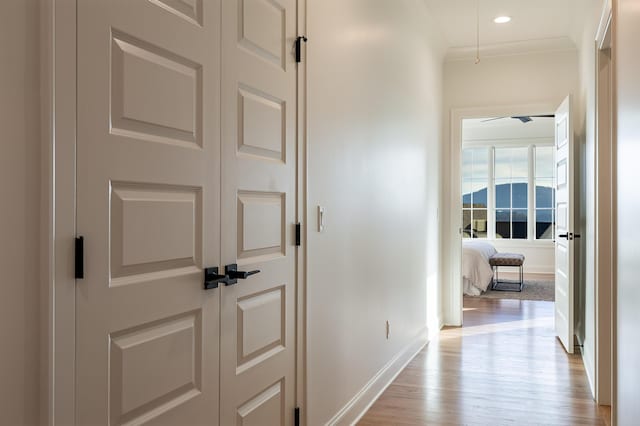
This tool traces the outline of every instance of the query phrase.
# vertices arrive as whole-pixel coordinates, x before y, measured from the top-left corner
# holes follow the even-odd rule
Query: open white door
[[[569,95],[562,103],[555,114],[556,167],[557,173],[556,200],[556,234],[555,257],[556,261],[555,282],[555,332],[568,353],[573,353],[574,347],[574,287],[573,283],[574,275],[573,271],[574,263],[574,232],[573,197],[574,193],[573,176],[573,131],[571,117],[571,99]]]

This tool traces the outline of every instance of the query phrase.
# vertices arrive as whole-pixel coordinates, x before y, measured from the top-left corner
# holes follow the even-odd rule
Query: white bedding
[[[486,242],[474,240],[463,241],[463,260],[462,262],[463,270],[464,294],[476,296],[487,290],[493,277],[493,272],[488,260],[490,256],[497,252],[494,246]]]

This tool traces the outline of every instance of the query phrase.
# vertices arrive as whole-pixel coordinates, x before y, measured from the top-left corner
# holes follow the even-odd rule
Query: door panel
[[[570,106],[570,96],[561,105],[555,113],[557,186],[556,191],[556,239],[555,258],[556,262],[555,283],[555,324],[556,334],[569,354],[574,352],[574,320],[573,316],[574,308],[573,275],[574,259],[573,234],[574,230],[573,207],[573,134]]]
[[[179,274],[189,271],[198,273],[202,257],[202,203],[200,191],[195,188],[183,188],[172,186],[128,185],[120,183],[112,183],[110,213],[111,285],[116,286],[147,279],[152,273]]]
[[[220,123],[220,2],[216,0],[114,0],[106,1],[78,0],[78,126],[77,213],[78,233],[85,237],[85,279],[77,282],[76,306],[77,424],[163,424],[214,425],[218,423],[219,385],[219,290],[203,291],[203,267],[220,265]]]
[[[117,423],[125,423],[146,414],[166,410],[168,404],[174,404],[178,398],[185,400],[198,396],[201,385],[202,364],[201,359],[201,316],[199,312],[193,312],[180,317],[160,321],[133,331],[125,331],[112,334],[110,345],[110,375],[111,419],[118,419]],[[176,352],[175,348],[187,348]]]
[[[237,263],[240,270],[260,270],[260,273],[221,289],[221,412],[221,423],[227,425],[292,425],[295,393],[295,250],[292,232],[294,223],[296,170],[295,144],[296,70],[295,61],[290,48],[295,40],[296,0],[241,0],[237,2],[223,2],[222,109],[222,259],[224,264]]]
[[[286,234],[285,230],[286,212],[286,194],[254,191],[238,191],[237,216],[237,231],[238,235],[237,246],[237,258],[239,263],[244,264],[264,258],[276,258],[286,256]]]
[[[239,115],[239,127],[238,144],[240,153],[284,162],[286,158],[286,109],[283,101],[248,87],[241,87],[238,91],[240,96]]]
[[[280,423],[266,423],[266,419],[281,419],[285,417],[285,407],[283,395],[283,384],[281,381],[261,392],[241,406],[238,410],[238,426],[262,426],[268,424],[282,424]]]
[[[238,12],[231,12],[238,23],[237,31],[233,32],[239,35],[239,45],[256,56],[279,67],[286,72],[287,65],[292,63],[286,54],[287,38],[296,35],[290,31],[295,28],[295,13],[291,14],[293,2],[288,1],[262,0],[237,0]]]

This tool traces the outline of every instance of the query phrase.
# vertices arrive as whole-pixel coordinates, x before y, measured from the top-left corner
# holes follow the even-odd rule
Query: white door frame
[[[42,335],[41,365],[46,366],[41,373],[41,424],[66,426],[75,424],[75,315],[74,240],[76,236],[76,114],[77,110],[76,75],[77,54],[76,10],[77,0],[41,1],[41,84],[42,106],[41,112],[42,138],[42,216],[40,265],[42,273]],[[304,425],[306,409],[306,227],[303,220],[306,216],[307,196],[307,96],[306,63],[302,62],[298,69],[297,191],[296,218],[302,224],[301,247],[297,250],[296,363],[296,398]],[[298,0],[298,34],[306,34],[306,0]]]
[[[446,287],[442,290],[444,324],[450,326],[462,326],[463,316],[462,249],[462,214],[457,213],[462,211],[461,173],[462,123],[464,119],[526,115],[549,114],[555,111],[560,102],[551,102],[539,104],[526,104],[506,106],[493,106],[469,108],[452,108],[450,115],[450,186],[449,215],[449,223],[448,232],[445,236],[445,253],[448,253],[449,265],[445,256],[444,270],[449,270],[450,274],[448,280],[445,273],[443,282]]]
[[[595,143],[595,249],[594,261],[595,273],[595,376],[594,391],[596,401],[602,405],[613,405],[615,384],[615,309],[616,279],[615,274],[616,254],[615,202],[616,187],[615,178],[615,127],[613,122],[615,115],[614,89],[615,85],[615,68],[614,57],[607,58],[606,50],[612,48],[614,26],[611,2],[606,2],[595,39],[595,92],[596,96]],[[602,65],[608,65],[604,71],[600,71]]]
[[[43,145],[42,214],[42,251],[41,262],[43,287],[42,292],[43,317],[42,322],[42,364],[47,366],[41,373],[41,422],[50,425],[73,425],[75,421],[75,297],[76,285],[74,277],[74,239],[76,235],[75,187],[76,169],[76,0],[41,1],[41,77]]]
[[[296,252],[296,275],[297,279],[296,292],[296,376],[296,399],[300,412],[300,420],[303,425],[307,425],[307,394],[306,389],[307,373],[307,323],[306,319],[307,305],[307,234],[308,228],[307,224],[308,188],[307,182],[308,146],[308,88],[306,52],[306,43],[303,43],[302,49],[303,61],[298,63],[297,86],[297,180],[296,220],[301,226],[300,245]],[[297,27],[298,35],[302,36],[307,34],[307,0],[297,0]]]

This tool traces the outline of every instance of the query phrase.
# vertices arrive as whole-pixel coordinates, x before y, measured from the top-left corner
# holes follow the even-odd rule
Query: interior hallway
[[[592,399],[582,361],[579,355],[567,355],[553,333],[553,302],[484,299],[472,298],[465,301],[464,324],[463,328],[447,328],[415,357],[360,421],[359,425],[443,425],[447,424],[482,425],[542,425],[603,425],[609,423],[606,412],[598,407]]]

